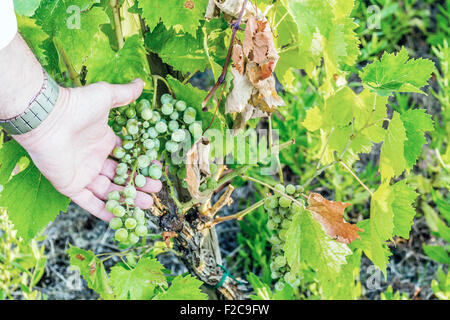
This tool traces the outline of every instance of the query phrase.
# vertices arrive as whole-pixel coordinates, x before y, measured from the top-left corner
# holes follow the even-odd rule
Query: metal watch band
[[[5,131],[12,135],[18,135],[27,133],[40,125],[47,117],[53,109],[58,98],[59,92],[59,88],[57,84],[48,74],[45,70],[43,69],[44,77],[43,85],[38,93],[31,101],[28,108],[21,114],[13,118],[4,120],[0,120],[0,126],[4,128]]]

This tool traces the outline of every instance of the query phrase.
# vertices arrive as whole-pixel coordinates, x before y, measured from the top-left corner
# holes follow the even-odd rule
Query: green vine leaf
[[[173,27],[176,29],[180,29],[194,37],[197,37],[197,29],[200,24],[200,20],[204,20],[204,15],[208,4],[208,0],[155,0],[151,1],[139,1],[139,8],[142,9],[142,15],[150,29],[150,31],[154,30],[159,23],[162,22],[169,28]]]
[[[364,84],[372,90],[383,96],[387,96],[392,94],[392,92],[411,92],[424,93],[419,89],[426,85],[434,69],[434,64],[431,60],[423,59],[409,59],[408,53],[404,47],[396,54],[384,53],[380,60],[368,65],[360,72],[360,76]]]
[[[39,6],[41,0],[14,0],[14,6],[16,14],[25,16],[30,17],[31,17]]]
[[[130,270],[121,265],[117,265],[111,268],[110,278],[112,287],[117,299],[148,300],[154,296],[154,292],[157,287],[167,285],[163,271],[164,267],[155,259],[148,258],[144,258],[139,260],[135,268]]]
[[[207,295],[200,290],[200,286],[203,285],[201,281],[189,275],[184,277],[180,276],[175,277],[172,282],[170,287],[163,293],[159,294],[155,297],[155,300],[207,300]]]

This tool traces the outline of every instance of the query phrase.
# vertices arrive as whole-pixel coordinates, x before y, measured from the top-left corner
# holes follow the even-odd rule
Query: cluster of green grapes
[[[283,249],[286,239],[286,234],[294,216],[302,211],[302,207],[287,197],[275,192],[275,195],[271,196],[265,200],[264,207],[268,214],[269,219],[267,223],[267,228],[273,232],[270,241],[272,245],[272,261],[270,265],[272,279],[278,280],[275,285],[275,289],[279,291],[283,290],[286,283],[296,288],[300,283],[300,279],[295,274],[291,273],[285,257]],[[303,201],[300,196],[301,192],[301,187],[290,184],[286,186],[279,184],[274,187],[275,189],[285,194],[289,195],[303,204]]]
[[[161,96],[161,108],[157,109],[146,99],[142,99],[137,103],[117,109],[110,120],[110,125],[113,129],[122,139],[122,145],[113,149],[113,156],[119,161],[113,182],[125,187],[122,192],[114,191],[109,194],[106,209],[115,216],[110,222],[110,226],[115,232],[115,239],[122,243],[132,245],[137,243],[141,237],[146,236],[148,230],[144,211],[134,204],[137,192],[136,188],[145,187],[147,177],[154,179],[160,179],[162,175],[162,168],[154,162],[164,154],[166,164],[171,162],[170,155],[178,151],[186,140],[191,141],[191,134],[195,136],[201,134],[201,123],[196,120],[196,109],[187,106],[185,102],[181,100],[176,101],[169,93]],[[162,143],[165,149],[160,151]],[[185,128],[188,126],[189,133]]]

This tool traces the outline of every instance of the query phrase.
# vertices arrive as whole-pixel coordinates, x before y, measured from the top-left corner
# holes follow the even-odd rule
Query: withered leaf
[[[356,231],[364,231],[356,226],[356,225],[346,222],[343,217],[345,208],[352,204],[330,201],[324,198],[320,194],[314,193],[310,193],[308,200],[309,205],[307,209],[312,212],[313,216],[323,227],[326,233],[337,241],[343,243],[349,244],[354,240],[360,237]]]
[[[210,147],[210,143],[208,139],[204,137],[202,137],[196,141],[192,147],[187,153],[186,160],[186,178],[185,180],[187,184],[188,190],[193,199],[202,202],[209,198],[209,192],[200,192],[199,189],[202,180],[202,176],[206,178],[210,176],[209,161]]]

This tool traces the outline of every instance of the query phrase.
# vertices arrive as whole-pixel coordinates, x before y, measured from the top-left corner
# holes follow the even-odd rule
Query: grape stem
[[[123,35],[121,22],[120,17],[120,4],[118,0],[110,0],[109,3],[113,13],[113,18],[115,35],[117,43],[117,49],[119,50],[123,48],[124,44],[124,39]]]
[[[355,178],[362,187],[368,191],[371,196],[373,196],[373,192],[362,182],[359,178],[343,161],[339,161],[340,164]]]
[[[272,155],[273,143],[273,138],[272,119],[272,114],[270,114],[268,119],[269,125],[269,140],[270,152]],[[281,184],[284,184],[284,180],[283,173],[279,156],[279,152],[278,151],[276,155],[275,155],[277,163],[277,167],[280,181]]]
[[[162,81],[167,87],[171,95],[175,98],[176,98],[176,97],[167,80],[163,77],[159,75],[153,74],[154,75],[150,75],[155,79],[156,78],[158,80]]]
[[[68,56],[65,50],[58,40],[54,37],[53,42],[57,51],[61,57],[67,70],[69,74],[69,76],[73,83],[76,87],[81,87],[82,85],[80,78],[80,76],[75,70],[71,62],[70,61]]]
[[[225,77],[227,72],[231,57],[233,49],[233,47],[237,32],[240,28],[241,21],[243,17],[248,0],[244,0],[242,8],[239,16],[237,20],[232,24],[233,30],[226,58],[222,72],[213,88],[210,91],[202,103],[202,109],[204,110],[207,103],[215,93],[220,85],[225,81]],[[217,106],[216,108],[218,108],[218,104]]]
[[[236,219],[239,221],[243,219],[247,214],[258,208],[264,204],[265,199],[262,199],[251,206],[235,214],[227,216],[214,218],[214,220],[206,225],[205,224],[205,228],[210,228],[215,226],[220,223],[231,220]]]

